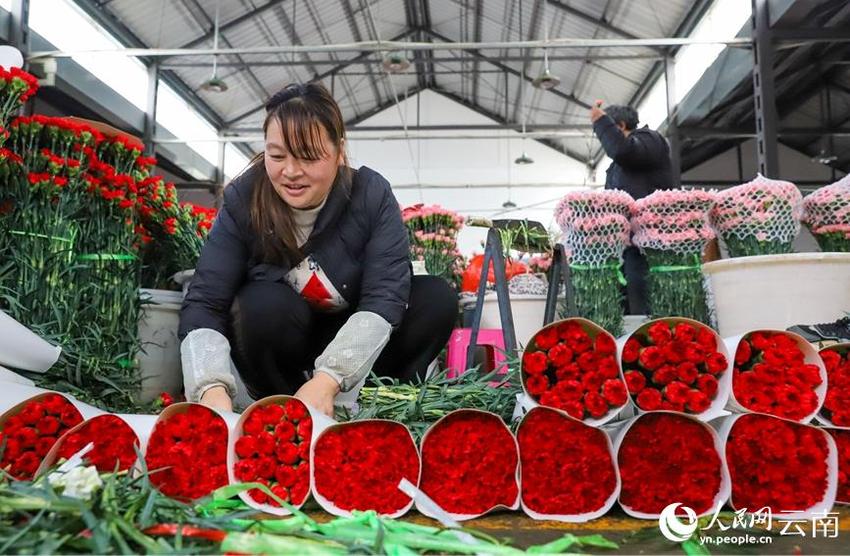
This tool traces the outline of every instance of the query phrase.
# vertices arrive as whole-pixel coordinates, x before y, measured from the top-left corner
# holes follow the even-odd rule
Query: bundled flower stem
[[[428,206],[418,204],[402,210],[402,216],[409,233],[411,256],[413,260],[423,261],[429,274],[442,277],[453,284],[458,284],[463,265],[463,258],[457,248],[457,235],[463,224],[463,218],[454,212],[436,205]]]
[[[714,202],[714,193],[700,190],[662,190],[636,201],[632,224],[634,231],[633,243],[645,254],[649,269],[648,278],[648,301],[652,315],[659,317],[672,316],[681,316],[708,323],[709,317],[701,270],[701,257],[706,245],[715,235],[709,223],[709,212]]]
[[[522,391],[519,381],[518,361],[514,359],[507,362],[508,373],[500,375],[501,369],[485,374],[470,370],[455,378],[448,378],[444,370],[419,383],[413,384],[403,384],[397,380],[385,377],[372,377],[377,386],[367,386],[361,389],[358,410],[350,415],[344,409],[338,417],[343,420],[388,419],[407,425],[417,442],[431,425],[441,418],[458,409],[469,408],[482,410],[497,414],[509,423],[516,403],[516,395]]]
[[[850,178],[846,177],[830,185],[817,190],[803,199],[804,214],[803,221],[815,238],[822,251],[827,252],[850,252]]]
[[[633,209],[634,201],[627,193],[616,190],[589,190],[568,193],[560,202],[555,211],[555,218],[564,233],[563,243],[570,267],[577,314],[598,324],[614,335],[620,335],[623,327],[622,288],[626,283],[620,269],[623,251],[630,241],[630,225],[628,219]]]
[[[792,249],[792,244],[799,231],[802,212],[802,197],[800,191],[793,183],[768,179],[758,175],[753,181],[724,190],[716,194],[716,203],[711,212],[711,220],[727,247],[731,257],[751,256],[790,253]]]

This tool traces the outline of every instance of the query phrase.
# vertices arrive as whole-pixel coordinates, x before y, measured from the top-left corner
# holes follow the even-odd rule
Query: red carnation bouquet
[[[128,471],[137,462],[137,449],[140,445],[139,434],[122,418],[113,414],[101,414],[81,423],[63,435],[42,463],[39,473],[62,460],[67,460],[91,443],[94,447],[83,456],[83,461],[88,465],[93,465],[101,472],[107,473]]]
[[[545,326],[532,337],[522,357],[522,381],[525,392],[536,402],[542,405],[563,410],[573,417],[592,425],[600,425],[614,418],[628,401],[626,385],[621,374],[616,355],[616,342],[610,334],[589,320],[578,318],[570,318]]]
[[[420,471],[420,460],[416,445],[408,429],[398,422],[377,419],[350,422],[332,425],[317,435],[313,448],[313,493],[320,505],[331,514],[339,516],[350,516],[353,510],[367,511],[372,510],[389,517],[400,517],[412,507],[413,500],[397,488],[401,480],[406,479],[415,486],[419,485]]]
[[[431,426],[422,438],[421,445],[422,473],[419,488],[455,519],[462,520],[475,518],[497,508],[517,509],[519,505],[519,451],[515,438],[500,417],[492,413],[471,409],[460,409],[450,413]],[[428,509],[417,505],[417,509],[422,513],[430,516]]]
[[[63,395],[55,393],[42,393],[16,404],[0,416],[0,446],[2,446],[2,458],[0,466],[16,479],[29,480],[35,476],[41,462],[61,436],[67,431],[83,421],[80,411]]]
[[[818,420],[828,425],[844,427],[850,426],[850,342],[827,347],[819,352],[827,373],[827,394],[822,408],[818,416]]]
[[[632,399],[638,408],[643,411],[667,410],[695,415],[704,421],[713,418],[725,407],[729,394],[731,376],[726,348],[717,333],[706,325],[690,319],[674,317],[655,320],[643,325],[627,339],[620,354],[625,380]]]
[[[838,456],[838,479],[836,499],[836,503],[850,504],[850,429],[842,428],[830,428],[825,429],[833,438],[836,444]]]
[[[601,430],[578,421],[562,411],[544,407],[534,407],[526,414],[519,426],[517,436],[520,450],[522,506],[526,514],[535,519],[582,522],[594,519],[606,513],[616,500],[621,486],[609,437]]]
[[[732,397],[729,404],[735,409],[778,416],[800,422],[809,422],[817,413],[824,401],[827,391],[827,376],[823,361],[813,347],[801,337],[790,332],[782,331],[763,330],[752,332],[728,341],[731,350],[735,349]]]
[[[146,447],[145,460],[152,484],[166,496],[183,500],[194,500],[207,495],[216,489],[228,484],[226,460],[227,455],[228,427],[223,417],[208,407],[199,404],[183,402],[167,406],[158,417]]]
[[[767,415],[746,414],[727,417],[721,428],[721,437],[725,437],[725,456],[732,483],[730,504],[734,508],[755,511],[768,506],[774,515],[784,512],[782,519],[805,519],[831,511],[836,495],[838,476],[838,459],[835,441],[822,429]]]
[[[664,508],[673,503],[678,502],[694,510],[697,515],[708,515],[727,500],[730,489],[729,478],[722,460],[722,445],[718,436],[710,426],[693,417],[671,412],[653,412],[638,416],[622,429],[616,441],[617,458],[622,484],[619,500],[625,512],[634,517],[643,518],[658,518]]]
[[[258,483],[265,484],[280,499],[297,508],[303,505],[310,493],[311,451],[314,427],[313,418],[307,406],[301,400],[285,395],[274,395],[256,401],[244,411],[235,427],[228,450],[228,466],[231,482]],[[240,497],[252,507],[274,515],[290,515],[290,511],[260,489],[253,489],[247,492],[240,493]]]

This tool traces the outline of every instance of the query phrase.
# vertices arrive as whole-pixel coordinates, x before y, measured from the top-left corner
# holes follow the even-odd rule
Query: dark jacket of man
[[[603,115],[593,125],[594,131],[612,162],[607,171],[606,189],[618,189],[626,191],[635,199],[643,198],[658,189],[668,189],[676,186],[673,181],[669,144],[661,134],[645,126],[631,132],[626,138],[609,115]]]
[[[304,254],[310,254],[325,272],[335,288],[355,311],[371,311],[381,316],[395,328],[399,325],[409,300],[411,276],[408,236],[398,204],[386,179],[366,166],[354,171],[350,188],[335,183],[308,239],[301,249]],[[257,259],[258,239],[250,221],[250,204],[257,173],[265,171],[261,164],[240,175],[224,191],[224,202],[203,249],[180,315],[179,338],[183,338],[193,329],[210,328],[226,335],[232,302],[240,286],[248,280],[283,281],[290,268],[265,263]]]

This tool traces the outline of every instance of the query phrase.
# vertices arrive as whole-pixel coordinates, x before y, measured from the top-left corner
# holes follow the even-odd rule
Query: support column
[[[147,101],[145,114],[144,137],[144,142],[147,156],[155,156],[156,118],[160,66],[158,61],[153,61],[147,68],[148,83],[147,96]]]
[[[678,125],[677,108],[675,98],[675,59],[671,56],[666,57],[664,66],[665,72],[667,119],[667,138],[670,144],[671,156],[671,162],[673,181],[673,186],[679,186],[681,179],[681,151]]]
[[[754,64],[753,76],[756,132],[756,147],[759,172],[766,177],[779,178],[778,149],[778,117],[775,96],[774,69],[774,47],[771,34],[768,8],[769,0],[753,0],[753,44]]]
[[[29,22],[30,0],[13,0],[11,8],[10,28],[8,35],[10,39],[10,45],[20,50],[26,60],[29,49]]]
[[[226,147],[227,143],[223,140],[225,136],[219,131],[218,158],[216,167],[212,192],[215,198],[214,205],[216,209],[220,209],[223,203],[223,195],[225,183],[225,165]]]

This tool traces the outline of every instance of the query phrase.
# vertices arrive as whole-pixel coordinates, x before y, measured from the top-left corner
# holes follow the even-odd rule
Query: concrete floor
[[[551,521],[535,521],[521,512],[500,512],[467,522],[463,525],[509,541],[512,545],[523,548],[552,541],[568,533],[578,535],[601,534],[620,545],[619,550],[576,549],[575,552],[618,554],[684,554],[681,545],[668,541],[661,535],[656,521],[631,518],[618,509],[614,509],[605,516],[587,523],[574,524]],[[711,554],[850,554],[850,506],[838,506],[834,509],[839,515],[839,532],[837,538],[811,538],[812,522],[808,522],[805,539],[799,536],[779,535],[782,527],[774,522],[769,544],[705,546]],[[408,521],[434,526],[435,521],[412,511],[403,518]],[[320,512],[307,512],[319,521],[328,515]],[[750,533],[761,537],[755,531]]]

